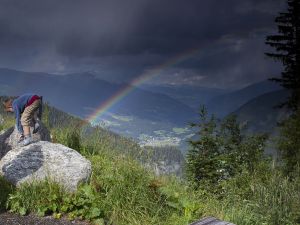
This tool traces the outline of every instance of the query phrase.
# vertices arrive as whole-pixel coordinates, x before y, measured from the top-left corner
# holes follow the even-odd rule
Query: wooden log
[[[191,224],[189,225],[236,225],[229,222],[223,221],[222,221],[213,217],[207,217],[198,221],[194,222]]]

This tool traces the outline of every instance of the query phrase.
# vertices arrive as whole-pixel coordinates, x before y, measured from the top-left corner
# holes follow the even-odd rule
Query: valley
[[[270,132],[282,116],[273,116],[279,113],[277,108],[272,108],[270,104],[277,105],[287,94],[281,91],[279,86],[269,81],[262,81],[237,90],[226,90],[202,87],[143,85],[139,87],[130,87],[126,84],[117,84],[102,80],[89,73],[62,75],[57,75],[38,73],[31,73],[6,69],[0,69],[0,86],[2,95],[19,95],[25,92],[33,92],[41,94],[48,103],[59,109],[84,119],[89,118],[91,114],[96,112],[117,93],[126,88],[130,88],[130,92],[98,115],[96,119],[89,121],[93,126],[98,125],[103,128],[136,141],[141,146],[152,146],[156,147],[169,146],[178,147],[184,154],[188,148],[188,142],[194,135],[194,131],[189,127],[190,123],[197,121],[197,112],[201,105],[205,105],[209,113],[221,118],[232,113],[237,115],[239,121],[243,124],[248,124],[249,131]],[[258,115],[265,115],[273,118],[262,118]],[[26,81],[27,86],[19,85]],[[258,108],[262,112],[257,114]],[[265,100],[256,101],[261,98]]]

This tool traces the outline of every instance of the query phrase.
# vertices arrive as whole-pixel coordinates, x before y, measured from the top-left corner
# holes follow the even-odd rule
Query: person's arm
[[[21,119],[21,113],[19,109],[15,103],[13,106],[13,109],[15,114],[16,122],[16,126],[20,134],[23,135],[24,131],[23,133],[23,127],[22,127],[20,119]]]

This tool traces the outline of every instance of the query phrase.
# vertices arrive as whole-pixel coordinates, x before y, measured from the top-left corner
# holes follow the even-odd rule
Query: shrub
[[[197,140],[189,140],[190,148],[187,154],[187,177],[191,183],[194,183],[196,188],[206,188],[215,192],[220,192],[218,185],[221,181],[229,179],[233,177],[245,169],[253,171],[260,162],[266,160],[263,154],[265,145],[266,135],[243,135],[235,116],[230,116],[218,122],[213,116],[208,119],[206,109],[203,107],[200,112],[200,122],[192,124],[191,127],[196,128]]]
[[[290,225],[299,223],[300,216],[299,212],[300,198],[300,190],[299,181],[289,181],[288,177],[284,176],[279,169],[273,168],[269,165],[265,163],[264,165],[261,165],[252,173],[245,171],[241,174],[227,181],[223,182],[223,197],[221,200],[224,212],[224,217],[237,224],[265,224],[272,225],[283,224]]]
[[[7,201],[9,194],[11,194],[14,190],[13,185],[8,182],[2,177],[0,175],[0,191],[1,189],[0,196],[0,211],[4,210],[6,207]]]
[[[106,153],[88,157],[92,161],[93,171],[90,183],[81,185],[75,193],[68,193],[56,183],[48,180],[42,182],[24,183],[10,195],[8,202],[9,209],[22,215],[33,212],[41,216],[48,215],[52,215],[57,218],[67,214],[70,219],[79,218],[100,223],[105,222],[122,225],[123,224],[159,224],[163,225],[174,224],[186,224],[194,219],[195,213],[197,209],[197,201],[193,198],[191,193],[187,191],[187,187],[181,184],[174,178],[155,177],[152,173],[141,167],[139,163],[124,156],[117,156]]]
[[[300,134],[300,109],[292,115],[285,121],[283,123],[280,130],[280,134],[278,140],[278,147],[281,158],[283,162],[283,169],[285,173],[286,174],[292,177],[294,176],[294,173],[299,165],[300,159],[300,138],[299,140]]]

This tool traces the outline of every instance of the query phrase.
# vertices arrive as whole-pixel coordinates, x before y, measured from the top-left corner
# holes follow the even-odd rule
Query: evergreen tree
[[[187,154],[187,160],[186,169],[187,177],[191,182],[195,182],[198,186],[200,182],[207,181],[210,183],[215,183],[219,180],[219,176],[218,172],[219,166],[218,158],[219,154],[218,152],[219,148],[218,137],[216,133],[216,121],[213,116],[209,119],[207,119],[207,113],[206,108],[202,107],[199,114],[200,118],[200,123],[192,123],[190,127],[197,129],[196,134],[199,139],[189,141],[190,148]]]
[[[218,191],[218,184],[222,181],[232,178],[243,170],[253,172],[257,164],[265,160],[263,155],[266,139],[266,135],[243,135],[235,116],[231,115],[219,122],[213,115],[211,118],[207,118],[207,113],[204,107],[199,112],[200,119],[199,123],[195,123],[191,124],[192,128],[196,130],[196,138],[189,140],[190,148],[187,154],[186,174],[188,179],[193,183],[194,183],[196,188],[202,185],[210,188],[211,184],[215,187],[210,191]]]
[[[271,80],[278,82],[285,88],[291,91],[291,94],[286,103],[283,104],[295,111],[299,109],[300,103],[300,0],[287,0],[288,7],[287,12],[281,12],[278,17],[276,17],[275,21],[277,24],[278,30],[278,34],[274,35],[267,36],[265,43],[276,49],[276,53],[266,53],[266,55],[274,59],[282,62],[284,67],[281,78],[272,78]]]
[[[288,7],[287,12],[283,12],[274,20],[277,24],[279,34],[268,36],[265,43],[276,49],[276,53],[265,53],[269,56],[274,59],[281,61],[284,67],[281,78],[275,78],[271,79],[281,84],[285,88],[291,91],[291,95],[283,105],[287,106],[294,112],[287,120],[282,123],[278,147],[280,155],[284,165],[283,170],[289,175],[293,174],[299,164],[300,156],[300,142],[298,141],[299,133],[300,107],[300,0],[287,0]]]
[[[291,177],[294,177],[298,167],[300,166],[300,138],[299,140],[300,134],[300,110],[298,110],[286,120],[280,130],[280,135],[278,141],[278,146],[282,160],[283,160],[283,171],[288,175]]]

